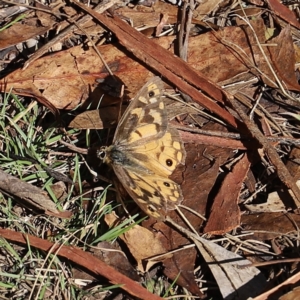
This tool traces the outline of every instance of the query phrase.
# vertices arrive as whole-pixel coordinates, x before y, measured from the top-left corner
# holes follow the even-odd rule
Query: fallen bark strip
[[[69,218],[72,216],[72,212],[68,211],[59,211],[56,209],[56,205],[49,197],[47,193],[43,190],[9,174],[0,169],[0,190],[4,193],[16,199],[21,206],[27,207],[35,211],[42,212],[46,214],[62,218]]]
[[[107,265],[102,261],[92,255],[92,254],[85,252],[78,248],[73,246],[67,246],[59,244],[55,244],[48,241],[28,234],[24,234],[5,229],[0,228],[0,236],[8,240],[20,243],[25,246],[29,243],[32,246],[38,249],[58,255],[67,259],[93,273],[97,275],[100,275],[106,278],[113,284],[120,284],[122,289],[134,296],[140,299],[155,300],[162,300],[163,298],[153,294],[148,291],[136,282],[130,279],[117,271],[112,267]]]

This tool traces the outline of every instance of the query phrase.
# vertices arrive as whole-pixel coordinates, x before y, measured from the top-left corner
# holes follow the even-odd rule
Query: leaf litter
[[[144,1],[143,5],[126,1],[103,1],[95,7],[76,2],[32,3],[26,4],[4,0],[0,8],[1,90],[2,94],[1,121],[1,193],[2,242],[0,250],[5,271],[0,278],[5,285],[4,296],[23,299],[55,297],[73,299],[107,299],[113,295],[123,298],[160,299],[167,296],[173,299],[205,298],[244,299],[296,298],[299,292],[295,287],[299,281],[298,260],[300,191],[296,183],[299,178],[298,146],[299,126],[299,7],[277,1],[209,1],[202,3],[191,0],[175,5],[167,1]],[[174,172],[171,178],[181,185],[185,201],[175,211],[170,211],[166,223],[140,219],[143,215],[118,186],[111,170],[99,165],[95,154],[99,146],[108,143],[122,111],[144,83],[154,75],[160,75],[165,82],[168,93],[182,102],[166,99],[170,122],[179,129],[187,152],[186,164]],[[84,276],[71,268],[73,263],[92,273],[88,284],[73,276]],[[34,110],[26,109],[34,99],[40,102],[40,107]],[[43,272],[32,266],[35,257],[39,259],[38,268],[47,267]],[[105,80],[110,73],[118,78],[117,82]],[[128,214],[139,213],[141,217],[128,220]],[[16,280],[11,279],[14,274],[26,274]],[[107,221],[114,211],[118,217]],[[44,252],[54,253],[56,261]],[[133,273],[134,268],[140,272],[139,278]],[[134,282],[139,280],[148,291]],[[60,291],[55,288],[56,284],[65,288]],[[76,152],[80,147],[88,150]],[[55,277],[49,270],[55,270]],[[101,249],[102,256],[96,254]]]

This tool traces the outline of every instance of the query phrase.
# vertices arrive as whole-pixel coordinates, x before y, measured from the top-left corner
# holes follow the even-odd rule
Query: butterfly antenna
[[[120,101],[118,120],[118,124],[121,118],[122,110],[122,108],[124,97],[124,90],[125,86],[123,85],[122,85],[120,93]]]

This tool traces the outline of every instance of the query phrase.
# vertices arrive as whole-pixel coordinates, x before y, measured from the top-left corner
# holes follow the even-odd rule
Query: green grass
[[[37,214],[15,201],[13,195],[0,194],[0,223],[2,227],[20,232],[26,233],[58,243],[68,245],[76,245],[86,251],[96,247],[98,243],[104,241],[113,242],[122,234],[136,224],[134,218],[126,219],[114,228],[108,228],[104,221],[105,214],[113,212],[119,204],[115,202],[106,202],[109,185],[98,183],[98,187],[95,192],[91,183],[92,176],[85,166],[84,157],[77,153],[71,153],[59,140],[71,141],[77,144],[84,145],[86,140],[93,140],[94,136],[73,129],[62,131],[53,119],[48,110],[35,102],[28,102],[9,93],[3,98],[3,102],[0,108],[0,159],[1,169],[7,173],[44,190],[60,210],[68,210],[74,213],[72,219],[61,219],[41,214]],[[38,249],[31,247],[29,243],[25,246],[16,245],[0,238],[0,262],[2,266],[0,274],[0,285],[1,295],[8,298],[23,299],[48,299],[53,296],[59,299],[83,299],[89,296],[107,293],[117,287],[109,285],[105,280],[97,284],[90,290],[84,291],[82,286],[73,276],[73,266],[55,255],[49,255]],[[47,168],[69,178],[74,184],[64,183],[65,195],[61,200],[57,198],[52,186],[59,181],[53,177]]]
[[[0,32],[3,31],[11,26],[16,23],[20,21],[26,17],[26,15],[24,14],[20,14],[22,15],[17,16],[15,19],[4,26],[0,28]]]

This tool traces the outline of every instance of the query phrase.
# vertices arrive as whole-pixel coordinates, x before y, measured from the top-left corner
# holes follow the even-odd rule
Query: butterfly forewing
[[[114,139],[115,144],[125,145],[127,147],[138,145],[147,141],[159,138],[164,135],[167,128],[167,122],[168,122],[164,103],[162,100],[163,84],[159,77],[155,77],[144,85],[137,95],[129,105],[126,111],[122,117],[116,131]]]

